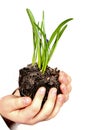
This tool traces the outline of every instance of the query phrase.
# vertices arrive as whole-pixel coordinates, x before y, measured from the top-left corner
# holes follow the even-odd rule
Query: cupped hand
[[[41,109],[41,106],[46,90],[44,87],[40,87],[37,92],[33,100],[33,102],[30,97],[20,97],[18,89],[14,95],[9,95],[4,97],[0,99],[0,114],[4,117],[12,121],[19,123],[32,125],[41,121],[49,120],[50,119],[56,116],[60,109],[64,103],[64,102],[68,100],[71,89],[71,80],[70,76],[65,73],[66,72],[61,71],[60,73],[59,80],[61,83],[60,88],[62,92],[62,94],[56,95],[57,91],[54,87],[50,89],[47,100]]]

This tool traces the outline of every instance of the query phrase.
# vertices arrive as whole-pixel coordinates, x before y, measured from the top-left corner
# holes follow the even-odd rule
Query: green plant
[[[32,60],[32,65],[34,65],[37,61],[38,67],[43,74],[46,70],[46,68],[51,58],[51,56],[52,56],[57,45],[59,40],[61,37],[63,33],[67,27],[67,23],[74,18],[70,18],[65,20],[59,24],[50,37],[50,38],[48,41],[45,30],[44,15],[44,10],[42,14],[42,19],[41,23],[37,22],[39,23],[36,23],[34,16],[31,11],[31,10],[27,8],[26,10],[29,17],[30,21],[32,25],[33,37],[33,42],[34,50]]]

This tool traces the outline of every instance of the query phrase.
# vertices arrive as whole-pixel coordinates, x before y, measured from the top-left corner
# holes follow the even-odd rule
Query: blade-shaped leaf
[[[39,23],[37,24],[33,15],[30,9],[26,9],[28,15],[32,26],[33,36],[33,42],[34,50],[32,60],[32,64],[36,63],[37,61],[38,67],[42,72],[43,73],[45,72],[49,62],[52,56],[57,45],[59,40],[61,37],[67,26],[67,23],[73,19],[74,18],[71,18],[67,19],[60,23],[51,35],[49,40],[47,40],[45,29],[44,16],[44,10],[42,14],[42,19],[41,23]]]
[[[65,20],[60,24],[59,25],[52,34],[49,41],[49,45],[50,45],[57,34],[58,32],[59,34],[60,29],[67,23],[72,20],[74,19],[72,18],[70,18]]]
[[[50,62],[51,57],[53,54],[58,43],[58,42],[66,28],[67,28],[67,25],[65,25],[59,33],[60,34],[57,34],[55,41],[50,51],[49,57],[47,63],[48,64],[49,60]]]
[[[34,50],[32,59],[32,63],[33,65],[36,61],[37,57],[37,46],[39,41],[38,30],[34,24],[35,23],[35,19],[30,9],[26,9],[28,15],[32,26],[33,36],[33,42]]]

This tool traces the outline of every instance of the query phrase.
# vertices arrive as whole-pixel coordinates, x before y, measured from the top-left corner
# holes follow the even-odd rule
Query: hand
[[[64,72],[60,72],[59,81],[61,82],[61,86],[60,87],[63,94],[56,95],[57,91],[56,88],[53,88],[49,91],[48,98],[44,105],[42,109],[41,108],[41,104],[46,91],[44,87],[39,88],[39,89],[36,94],[32,102],[30,97],[20,97],[19,92],[20,91],[16,91],[15,95],[10,95],[6,96],[1,99],[0,100],[0,112],[2,116],[8,119],[18,123],[28,124],[31,125],[37,123],[41,121],[48,120],[56,116],[64,102],[68,100],[69,94],[71,90],[71,84],[70,86],[71,81],[70,77],[65,73]]]
[[[59,80],[61,83],[60,88],[64,96],[64,100],[65,102],[69,99],[69,95],[72,89],[71,84],[71,77],[67,74],[65,72],[61,71],[60,73]]]
[[[49,103],[45,108],[46,108],[48,112],[47,113],[46,119],[44,120],[48,120],[51,119],[56,116],[60,109],[63,104],[69,99],[69,95],[72,89],[71,84],[71,77],[69,75],[62,71],[60,71],[59,79],[60,83],[61,83],[60,88],[62,92],[62,94],[58,94],[60,95],[56,96],[56,99],[53,101],[56,101],[52,103],[54,103],[54,106],[51,113],[48,115],[50,109],[48,109],[49,107],[48,108]]]

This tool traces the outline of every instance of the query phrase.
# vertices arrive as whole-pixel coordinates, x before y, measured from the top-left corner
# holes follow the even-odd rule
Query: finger
[[[71,84],[68,84],[67,86],[69,93],[71,92],[72,88]]]
[[[39,113],[39,114],[32,120],[36,123],[40,121],[46,120],[50,115],[52,112],[56,101],[56,97],[57,89],[56,88],[52,88],[49,92],[48,98],[43,107]]]
[[[65,103],[69,98],[69,94],[71,90],[71,85],[70,84],[66,86],[65,84],[61,84],[60,87],[62,92],[64,96],[65,101],[64,99]]]
[[[60,86],[60,88],[63,94],[69,94],[70,93],[72,88],[70,84],[66,85],[62,83]]]
[[[31,109],[34,113],[34,117],[36,113],[37,114],[39,111],[41,107],[42,103],[46,90],[44,87],[40,87],[42,88],[39,88],[38,92],[36,94],[34,99],[33,100],[32,104]]]
[[[61,94],[57,96],[57,100],[53,110],[51,114],[50,115],[47,120],[51,120],[50,119],[55,117],[58,113],[59,112],[61,107],[63,104],[65,99],[64,95]]]
[[[69,97],[69,94],[64,95],[65,99],[64,97],[64,102],[68,101]]]
[[[13,112],[17,113],[16,112],[16,111],[21,110],[19,109],[24,108],[28,105],[30,105],[31,101],[32,100],[28,97],[24,97],[20,98],[13,95],[10,95],[6,96],[0,99],[0,106],[3,106],[0,108],[0,112],[1,112],[3,116],[8,118],[9,114]]]
[[[13,95],[15,95],[16,91],[20,89],[18,88],[14,90],[12,94]]]
[[[14,96],[10,96],[8,101],[7,104],[7,105],[10,109],[10,111],[18,110],[27,106],[31,104],[31,98],[29,97],[20,97]]]
[[[71,84],[71,77],[64,72],[62,70],[60,73],[59,80],[60,82],[66,84],[67,86],[70,82]]]
[[[47,90],[43,87],[39,88],[39,89],[36,94],[31,105],[23,110],[22,109],[21,116],[25,115],[24,116],[27,120],[28,121],[34,117],[35,116],[36,116],[39,111],[40,111],[42,102],[46,91]]]
[[[14,93],[13,94],[13,95],[17,96],[21,96],[20,95],[19,89],[16,89]]]

